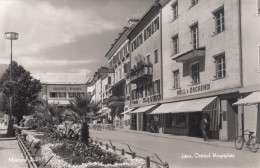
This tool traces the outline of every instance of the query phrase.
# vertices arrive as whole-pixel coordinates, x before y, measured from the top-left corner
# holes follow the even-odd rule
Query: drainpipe
[[[240,74],[240,86],[242,89],[243,85],[243,63],[242,50],[243,52],[242,47],[242,30],[241,25],[242,25],[241,21],[242,23],[241,15],[242,11],[241,13],[241,0],[238,0],[238,8],[239,6],[238,13],[238,20],[239,18],[238,22],[239,26],[238,24],[239,36],[239,58]],[[241,120],[242,125],[241,126],[244,131],[244,106],[242,106],[241,109],[241,118],[242,122]]]
[[[161,91],[161,100],[163,100],[163,82],[164,84],[163,79],[163,48],[162,33],[163,33],[162,30],[162,25],[163,27],[162,20],[162,7],[160,7],[160,41],[161,55],[160,54],[161,58],[161,69],[160,67],[161,75],[161,89],[160,87]],[[164,133],[165,121],[165,114],[162,114],[162,118],[161,123],[162,121],[161,125],[162,129],[162,133]]]

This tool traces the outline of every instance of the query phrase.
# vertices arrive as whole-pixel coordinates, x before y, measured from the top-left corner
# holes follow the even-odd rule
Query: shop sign
[[[179,96],[189,94],[198,93],[204,91],[210,90],[210,84],[203,84],[205,85],[201,85],[193,86],[188,89],[181,89],[177,91],[177,96]]]
[[[79,91],[82,89],[80,88],[76,88],[72,87],[68,88],[64,87],[54,87],[53,90],[59,90],[66,91],[66,90],[73,91]]]

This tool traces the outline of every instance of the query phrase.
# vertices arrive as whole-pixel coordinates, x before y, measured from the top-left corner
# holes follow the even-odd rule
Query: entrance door
[[[147,121],[147,117],[146,113],[143,113],[143,131],[146,131]]]
[[[229,140],[233,140],[237,137],[238,133],[238,106],[232,106],[233,103],[237,102],[237,99],[228,99],[228,138]]]
[[[136,114],[132,114],[132,130],[137,130],[137,115]]]
[[[189,122],[190,136],[195,137],[202,137],[201,131],[200,128],[200,123],[202,119],[202,112],[193,112],[195,113],[191,113],[187,114],[189,115]]]

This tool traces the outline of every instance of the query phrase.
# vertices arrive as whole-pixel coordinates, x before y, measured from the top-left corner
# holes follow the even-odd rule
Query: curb
[[[183,141],[191,142],[195,143],[204,144],[208,145],[221,147],[235,149],[235,147],[233,146],[224,145],[220,144],[216,144],[213,142],[212,144],[212,141],[208,141],[210,142],[207,141],[205,142],[204,143],[203,138],[201,142],[197,141],[192,141],[194,140],[178,137],[179,138],[175,137],[161,136],[164,135],[169,135],[167,134],[163,134],[161,135],[157,133],[151,134],[153,133],[144,132],[140,131],[136,131],[121,129],[115,129],[118,131],[128,132],[133,133],[147,135],[157,137],[172,139]],[[233,142],[231,141],[227,141],[227,143],[229,142]],[[225,143],[224,141],[223,143]]]
[[[16,137],[9,137],[5,138],[0,138],[0,141],[15,140],[16,140]]]

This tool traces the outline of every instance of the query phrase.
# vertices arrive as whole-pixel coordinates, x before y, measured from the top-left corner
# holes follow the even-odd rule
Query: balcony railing
[[[148,80],[146,79],[151,79],[151,78],[153,74],[153,70],[152,66],[144,66],[140,68],[135,70],[132,69],[132,72],[130,74],[130,79],[132,83],[137,83],[141,81]]]

